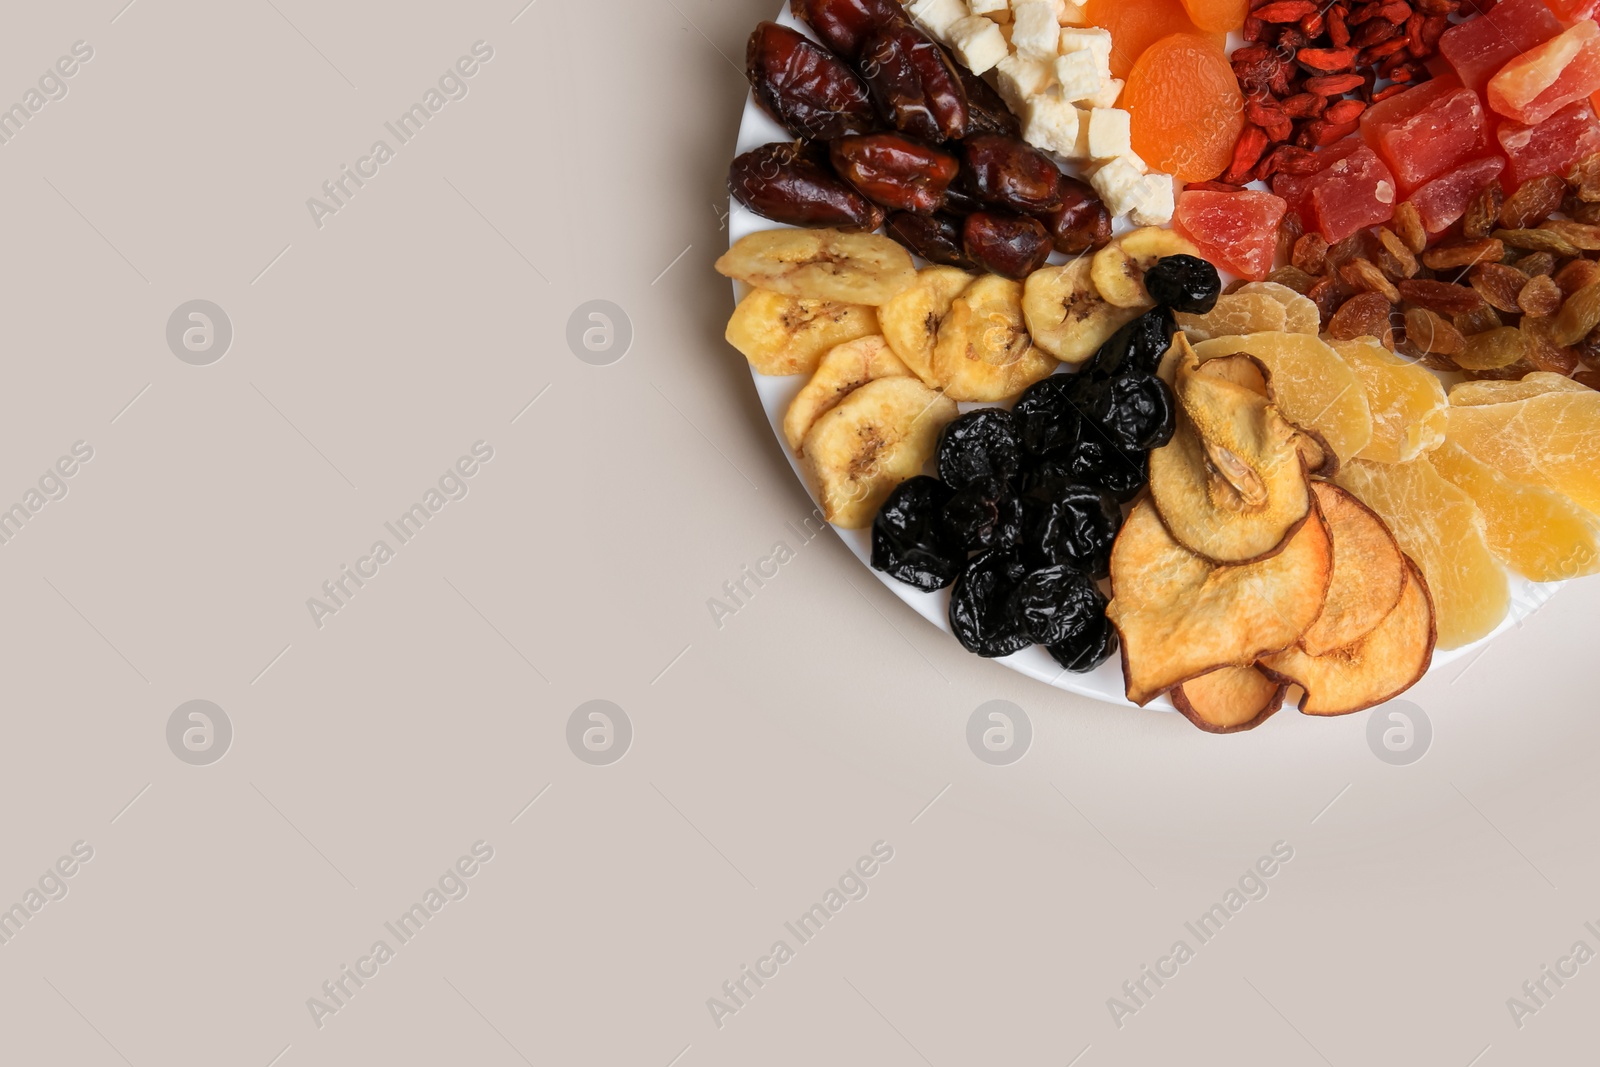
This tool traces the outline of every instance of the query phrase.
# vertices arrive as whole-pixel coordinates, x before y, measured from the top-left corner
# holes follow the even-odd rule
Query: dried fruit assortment
[[[1119,651],[1127,698],[1142,705],[1164,696],[1199,729],[1220,734],[1252,729],[1292,701],[1306,715],[1345,715],[1390,700],[1422,678],[1438,649],[1456,649],[1493,633],[1511,609],[1512,580],[1559,581],[1600,572],[1600,119],[1600,32],[1587,4],[1519,0],[793,0],[816,40],[772,22],[756,28],[746,58],[754,99],[795,138],[741,154],[728,171],[733,198],[789,229],[759,231],[735,243],[716,268],[747,287],[725,334],[759,374],[804,376],[780,427],[829,523],[870,532],[871,566],[915,589],[948,597],[949,628],[969,652],[1005,658],[1038,644],[1066,671],[1091,671]],[[1245,42],[1229,56],[1221,43],[1237,29]]]

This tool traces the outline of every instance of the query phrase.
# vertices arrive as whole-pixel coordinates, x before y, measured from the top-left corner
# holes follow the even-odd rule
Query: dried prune
[[[953,492],[936,478],[918,475],[898,485],[879,510],[872,527],[871,566],[928,593],[953,582],[966,561],[967,555],[957,539],[949,534],[943,521],[943,509]]]
[[[890,214],[886,223],[887,235],[921,257],[933,263],[956,266],[966,270],[978,270],[978,264],[967,253],[962,243],[962,220],[942,213],[928,216],[904,212]]]
[[[1061,197],[1061,207],[1036,214],[1050,234],[1056,251],[1073,256],[1104,247],[1112,239],[1112,216],[1090,185],[1061,173],[1058,184]]]
[[[968,136],[961,144],[962,174],[968,190],[983,202],[1025,214],[1048,212],[1062,207],[1061,172],[1049,156],[1018,138],[991,134]]]
[[[1088,411],[1095,423],[1106,432],[1112,444],[1124,450],[1148,450],[1161,447],[1170,441],[1175,428],[1176,406],[1172,392],[1165,382],[1153,375],[1145,376],[1132,375],[1112,379],[1093,393],[1093,407]]]
[[[1154,375],[1170,345],[1177,328],[1171,308],[1157,307],[1128,322],[1100,347],[1087,370],[1091,377],[1104,378]]]
[[[1009,481],[1019,468],[1021,460],[1021,447],[1017,425],[1011,413],[1001,408],[980,408],[962,415],[946,425],[940,434],[937,452],[937,464],[940,478],[954,490],[963,490],[986,480]]]
[[[900,6],[890,0],[793,0],[790,7],[795,15],[806,22],[832,51],[847,59],[854,59],[869,33],[904,15]]]
[[[1079,442],[1069,458],[1068,462],[1077,479],[1085,484],[1103,489],[1124,504],[1139,493],[1148,482],[1148,452],[1141,450],[1129,450],[1117,448],[1108,441],[1086,439]]]
[[[1078,443],[1083,415],[1073,399],[1077,376],[1057,374],[1046,378],[1028,387],[1013,406],[1011,413],[1017,425],[1022,446],[1032,456],[1041,458],[1064,454]]]
[[[1122,522],[1122,514],[1117,502],[1112,496],[1093,487],[1069,484],[1058,488],[1045,500],[1036,524],[1028,530],[1028,539],[1045,562],[1073,567],[1094,578],[1105,578],[1109,573],[1110,552]]]
[[[962,241],[966,254],[985,270],[1016,280],[1023,280],[1046,264],[1052,248],[1052,240],[1042,223],[1026,216],[997,211],[981,211],[968,216],[963,222]]]
[[[850,232],[868,232],[883,224],[884,211],[833,174],[819,158],[819,153],[805,142],[779,143],[761,146],[736,158],[730,166],[728,184],[731,196],[755,212],[774,221],[802,227],[831,227]]]
[[[1105,599],[1087,576],[1070,566],[1059,565],[1033,570],[1013,590],[1010,610],[1019,620],[1028,637],[1034,642],[1048,645],[1068,642],[1093,621],[1096,615],[1104,619]]]
[[[876,116],[866,86],[844,62],[792,29],[763,21],[751,35],[747,49],[746,72],[758,103],[796,137],[828,140],[849,134],[869,132],[877,126]]]
[[[1021,124],[1017,117],[1013,115],[997,91],[980,77],[971,73],[966,66],[958,62],[952,62],[967,96],[969,134],[991,133],[1017,137],[1021,132]]]
[[[950,184],[957,176],[959,165],[955,157],[920,144],[898,134],[879,133],[844,137],[830,142],[829,153],[834,170],[866,198],[889,209],[931,215],[940,207]]]
[[[1144,276],[1144,283],[1149,294],[1157,303],[1174,311],[1195,314],[1207,314],[1214,308],[1221,290],[1220,276],[1213,265],[1195,256],[1181,254],[1161,258]]]
[[[1023,516],[1020,501],[1009,493],[1006,484],[998,479],[984,479],[954,493],[944,506],[942,516],[947,532],[968,551],[1017,546],[1023,537]]]
[[[1010,655],[1028,646],[1031,641],[1012,601],[1012,593],[1028,572],[1019,553],[1008,549],[997,549],[984,552],[970,560],[955,581],[949,608],[949,618],[954,634],[966,649],[978,655],[991,658]]]
[[[1083,673],[1093,670],[1115,653],[1118,648],[1118,639],[1115,629],[1105,616],[1103,603],[1100,611],[1064,641],[1046,646],[1046,651],[1063,667],[1076,673]]]
[[[932,143],[963,138],[969,126],[966,92],[952,62],[940,46],[907,21],[899,20],[871,31],[864,40],[857,64],[871,99],[882,119],[899,131]]]

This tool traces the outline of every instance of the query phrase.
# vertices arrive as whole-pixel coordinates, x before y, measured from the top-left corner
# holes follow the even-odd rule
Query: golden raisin
[[[1505,250],[1503,243],[1491,238],[1483,238],[1466,243],[1431,249],[1422,254],[1423,264],[1432,270],[1447,270],[1473,266],[1481,262],[1499,262],[1504,258]]]
[[[1405,312],[1406,340],[1420,352],[1446,356],[1452,356],[1464,350],[1465,339],[1459,330],[1436,313],[1423,308],[1413,307]]]
[[[1504,202],[1499,214],[1500,226],[1509,229],[1525,229],[1542,222],[1559,209],[1566,193],[1566,185],[1562,179],[1554,175],[1545,175],[1530,180],[1524,184]]]
[[[1554,279],[1564,294],[1568,296],[1600,278],[1600,263],[1586,259],[1576,259],[1569,262],[1554,274]]]
[[[1578,161],[1568,173],[1567,180],[1580,200],[1587,202],[1600,202],[1600,153],[1593,153]]]
[[[1472,240],[1488,237],[1497,224],[1503,204],[1503,194],[1497,180],[1483,189],[1469,206],[1462,219],[1463,236]]]
[[[1562,305],[1564,297],[1559,287],[1549,275],[1536,275],[1530,279],[1518,295],[1517,304],[1525,315],[1548,317],[1555,315]]]
[[[1584,338],[1600,324],[1600,282],[1593,282],[1569,296],[1555,318],[1554,338],[1558,344],[1573,345]]]
[[[1339,274],[1350,285],[1356,288],[1379,294],[1389,303],[1398,303],[1401,299],[1401,295],[1394,285],[1378,266],[1365,258],[1354,258],[1340,267]]]
[[[1336,339],[1349,340],[1364,336],[1377,337],[1386,347],[1393,348],[1391,320],[1392,304],[1378,293],[1364,292],[1351,297],[1333,314],[1328,324],[1327,333]]]
[[[1444,314],[1456,315],[1486,306],[1484,300],[1474,289],[1441,281],[1428,279],[1411,279],[1398,283],[1397,289],[1406,301]]]
[[[1500,327],[1503,324],[1498,312],[1480,299],[1477,307],[1454,315],[1453,322],[1464,335],[1469,336],[1489,331]]]
[[[1316,276],[1296,266],[1288,265],[1271,272],[1267,277],[1266,281],[1281,284],[1302,295],[1309,295],[1318,280]]]
[[[1394,279],[1409,278],[1417,274],[1418,264],[1416,257],[1396,233],[1386,227],[1380,227],[1377,232],[1379,244],[1378,263],[1384,272]]]
[[[1600,251],[1600,226],[1565,220],[1551,219],[1540,224],[1539,229],[1557,233],[1575,247],[1584,251]]]
[[[1520,310],[1517,298],[1522,288],[1527,283],[1527,276],[1512,268],[1500,264],[1480,263],[1472,269],[1469,276],[1472,288],[1491,306],[1502,312],[1514,313]]]
[[[1548,252],[1556,256],[1569,257],[1581,255],[1581,251],[1564,237],[1553,231],[1540,229],[1498,229],[1492,235],[1509,247],[1528,252]]]
[[[1527,277],[1553,274],[1557,263],[1556,257],[1548,252],[1533,252],[1523,255],[1510,264]]]
[[[1419,211],[1415,205],[1409,201],[1405,201],[1395,209],[1393,223],[1396,233],[1412,253],[1420,255],[1428,247],[1428,236],[1421,219]]]
[[[1520,328],[1528,340],[1527,359],[1539,370],[1568,376],[1579,367],[1579,355],[1573,348],[1557,343],[1554,336],[1554,319],[1527,314],[1522,320]]]
[[[1307,233],[1299,238],[1294,244],[1291,260],[1293,266],[1311,275],[1321,274],[1326,266],[1326,258],[1329,246],[1327,241],[1318,233]]]
[[[1466,370],[1491,370],[1509,366],[1525,359],[1529,347],[1527,339],[1519,328],[1507,326],[1466,337],[1462,352],[1454,357],[1456,363]]]

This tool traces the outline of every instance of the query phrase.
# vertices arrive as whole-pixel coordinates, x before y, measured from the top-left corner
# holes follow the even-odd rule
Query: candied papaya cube
[[[1496,112],[1521,123],[1535,125],[1544,121],[1569,104],[1583,99],[1600,89],[1600,26],[1592,20],[1583,20],[1555,37],[1507,62],[1489,81],[1486,94],[1489,105]]]
[[[1497,139],[1509,163],[1502,181],[1509,193],[1530,179],[1550,174],[1565,175],[1575,162],[1600,150],[1600,124],[1589,101],[1580,101],[1569,105],[1539,124],[1532,126],[1506,121],[1497,127]]]
[[[1418,110],[1396,122],[1363,126],[1363,133],[1394,175],[1401,190],[1410,191],[1444,174],[1462,161],[1481,157],[1489,152],[1490,134],[1487,116],[1478,94],[1470,89],[1460,88],[1436,94]],[[1421,90],[1412,90],[1390,99],[1399,100]]]
[[[1439,40],[1439,51],[1466,87],[1482,91],[1492,77],[1512,59],[1561,33],[1561,23],[1542,0],[1504,0],[1486,13],[1452,27]]]
[[[1381,130],[1392,127],[1410,118],[1441,97],[1462,87],[1460,80],[1448,71],[1369,106],[1360,117],[1360,132],[1371,147],[1377,148],[1375,134]]]
[[[1173,220],[1174,227],[1184,234],[1198,247],[1203,258],[1241,277],[1259,281],[1271,271],[1277,247],[1279,226],[1287,210],[1285,201],[1274,195],[1259,191],[1220,192],[1193,190],[1180,193]]]
[[[1596,0],[1548,0],[1548,6],[1562,23],[1570,25],[1584,19],[1593,17],[1596,10]]]
[[[1335,243],[1368,226],[1380,224],[1391,218],[1398,199],[1395,178],[1377,154],[1363,144],[1347,156],[1315,175],[1305,192],[1302,204],[1302,222],[1320,232],[1329,243]]]
[[[1496,155],[1465,164],[1423,185],[1414,191],[1408,199],[1417,209],[1424,227],[1431,234],[1441,233],[1463,216],[1477,194],[1485,187],[1499,178],[1506,162]]]
[[[1304,223],[1308,219],[1306,195],[1320,171],[1310,175],[1297,175],[1282,173],[1274,175],[1271,184],[1273,194],[1284,200],[1288,206],[1288,211],[1300,218]],[[1359,136],[1349,136],[1317,152],[1317,157],[1325,170],[1353,153],[1364,144]]]

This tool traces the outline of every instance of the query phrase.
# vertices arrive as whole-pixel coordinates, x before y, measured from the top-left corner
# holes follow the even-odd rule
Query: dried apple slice
[[[1247,353],[1237,353],[1232,355],[1207,360],[1201,363],[1197,373],[1220,378],[1246,388],[1271,402],[1275,402],[1275,395],[1271,382],[1271,372],[1261,360]],[[1331,478],[1338,472],[1339,458],[1319,432],[1302,427],[1297,427],[1301,436],[1298,443],[1309,473],[1314,476]]]
[[[1321,611],[1332,569],[1331,541],[1323,521],[1313,512],[1277,555],[1248,565],[1222,566],[1194,554],[1174,539],[1149,500],[1136,504],[1114,544],[1111,561],[1112,599],[1107,614],[1119,632],[1127,698],[1141,706],[1175,686],[1225,666],[1248,667],[1264,655],[1289,647],[1306,631]]]
[[[1310,656],[1320,656],[1351,645],[1370,634],[1398,604],[1406,583],[1407,563],[1393,535],[1378,516],[1348,492],[1332,484],[1318,482],[1313,487],[1321,512],[1329,527],[1333,548],[1333,570],[1327,596],[1319,617],[1300,639],[1300,646]]]
[[[1194,678],[1172,690],[1169,695],[1175,707],[1200,729],[1212,733],[1230,733],[1248,730],[1258,726],[1281,708],[1288,689],[1287,685],[1269,678],[1255,666],[1247,667],[1225,667]]]
[[[1181,333],[1173,343],[1189,352],[1176,366],[1177,425],[1173,440],[1150,454],[1150,487],[1155,507],[1177,541],[1195,553],[1218,563],[1245,563],[1262,559],[1280,551],[1313,508],[1296,432],[1264,395],[1216,373],[1204,373]]]
[[[1407,559],[1406,583],[1397,606],[1373,631],[1356,644],[1319,656],[1311,656],[1299,647],[1263,658],[1261,666],[1268,676],[1285,683],[1299,684],[1305,691],[1298,708],[1305,714],[1332,716],[1364,710],[1399,696],[1423,677],[1431,663],[1436,634],[1433,606],[1422,572]]]

